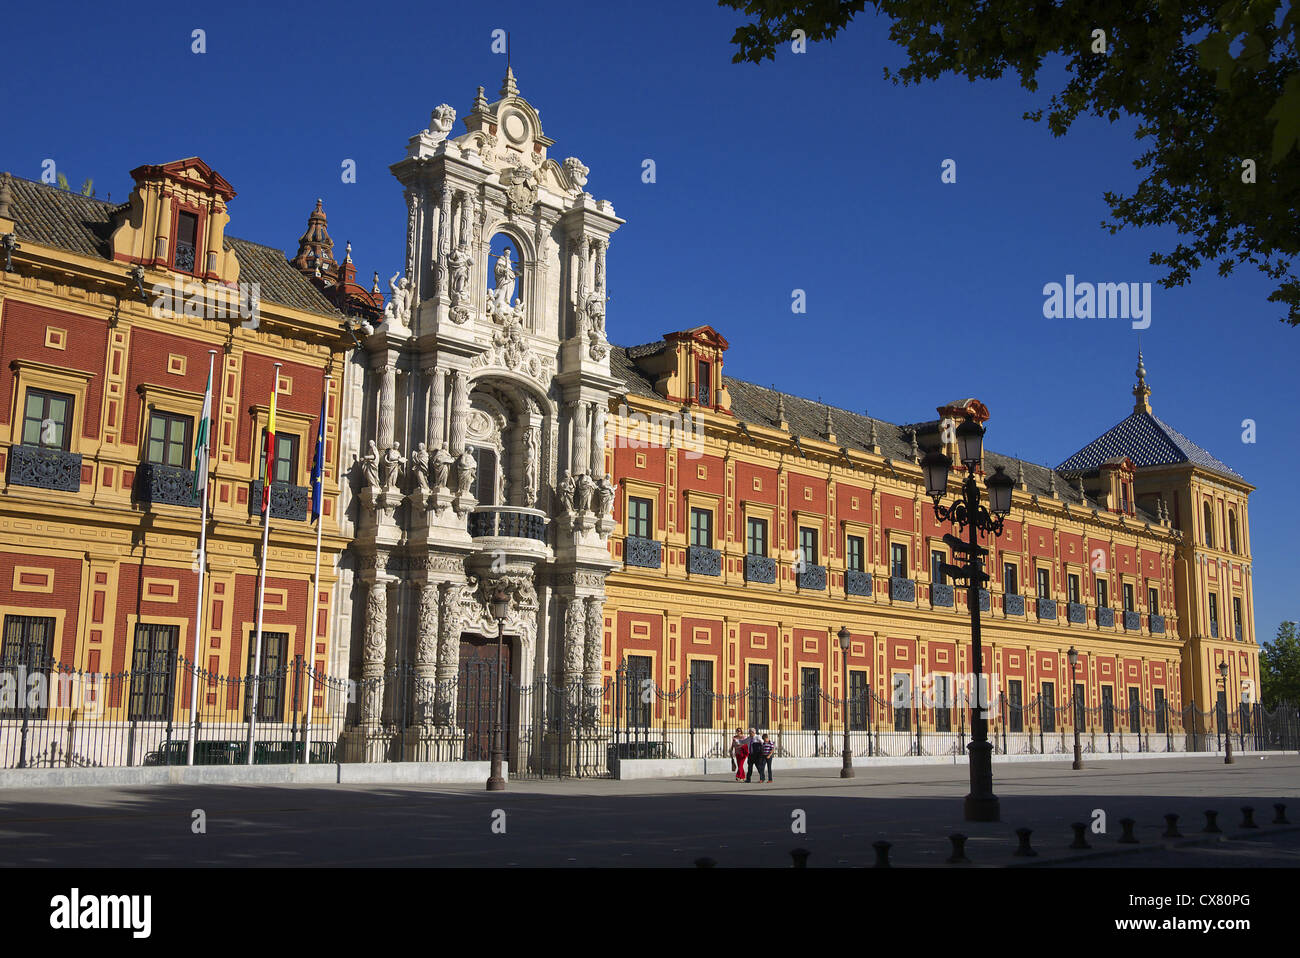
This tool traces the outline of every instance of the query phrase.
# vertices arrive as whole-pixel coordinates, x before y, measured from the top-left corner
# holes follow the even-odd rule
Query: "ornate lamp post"
[[[991,744],[988,740],[985,697],[982,693],[982,656],[979,603],[980,585],[989,578],[982,570],[982,557],[989,551],[977,545],[978,534],[982,532],[995,536],[1002,534],[1004,517],[1010,512],[1014,481],[999,466],[986,482],[990,501],[989,510],[981,504],[975,473],[982,460],[983,427],[968,419],[955,429],[959,456],[967,471],[961,497],[948,507],[939,502],[946,493],[952,461],[944,453],[935,451],[928,453],[922,461],[928,495],[933,499],[935,516],[941,522],[950,522],[959,530],[965,526],[968,531],[967,541],[950,534],[943,538],[956,555],[964,554],[964,565],[942,564],[943,573],[966,582],[971,620],[972,657],[977,703],[971,715],[972,742],[968,745],[971,789],[964,802],[965,819],[969,821],[997,821],[1000,817],[1000,804],[992,789]]]
[[[1224,716],[1225,764],[1235,764],[1235,759],[1232,752],[1230,714],[1228,709],[1227,690],[1227,683],[1229,671],[1229,665],[1225,662],[1221,662],[1218,670],[1224,691]]]
[[[506,784],[502,774],[503,762],[503,747],[502,738],[504,679],[502,668],[502,658],[504,622],[509,613],[509,597],[499,590],[490,601],[491,613],[498,623],[497,674],[497,702],[493,738],[490,775],[485,788],[490,791],[505,790]]]
[[[844,684],[846,709],[843,717],[844,727],[843,756],[843,763],[840,774],[840,778],[853,778],[855,774],[852,762],[852,755],[849,742],[849,694],[847,660],[851,639],[851,635],[847,628],[842,626],[837,635],[842,653],[844,676]]]
[[[1076,689],[1074,687],[1077,676],[1078,652],[1072,645],[1066,654],[1071,669],[1072,685],[1071,691],[1072,709],[1072,718],[1074,745],[1073,770],[1082,770],[1079,721],[1081,717]]]

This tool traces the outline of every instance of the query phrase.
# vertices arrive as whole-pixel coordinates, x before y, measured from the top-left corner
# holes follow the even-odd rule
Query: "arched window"
[[[1230,551],[1235,554],[1238,553],[1238,544],[1237,527],[1235,511],[1230,509],[1228,515],[1228,530]]]
[[[1206,546],[1213,547],[1214,543],[1212,517],[1212,511],[1209,502],[1203,503],[1203,527],[1204,539]]]

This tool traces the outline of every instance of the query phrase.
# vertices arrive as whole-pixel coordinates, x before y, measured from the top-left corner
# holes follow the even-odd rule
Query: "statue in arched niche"
[[[511,247],[506,246],[498,257],[494,270],[496,285],[492,298],[498,309],[503,312],[511,309],[514,304],[514,290],[517,275],[511,263]]]

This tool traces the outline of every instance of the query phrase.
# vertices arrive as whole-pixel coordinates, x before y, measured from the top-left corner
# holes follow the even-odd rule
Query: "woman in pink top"
[[[743,781],[745,777],[745,767],[749,752],[745,736],[742,729],[737,728],[731,743],[731,754],[733,767],[736,773],[734,778],[738,781]]]

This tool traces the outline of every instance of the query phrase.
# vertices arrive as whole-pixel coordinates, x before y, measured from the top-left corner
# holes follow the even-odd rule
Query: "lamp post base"
[[[852,762],[852,752],[846,749],[843,753],[843,765],[840,772],[841,779],[855,778],[855,771]]]
[[[977,796],[969,793],[964,800],[964,817],[965,821],[982,822],[995,822],[1000,821],[1000,802],[996,796]]]
[[[967,746],[969,754],[971,790],[964,800],[964,820],[981,822],[1000,821],[1000,802],[992,790],[992,774],[991,761],[992,745],[986,740],[977,739]]]

